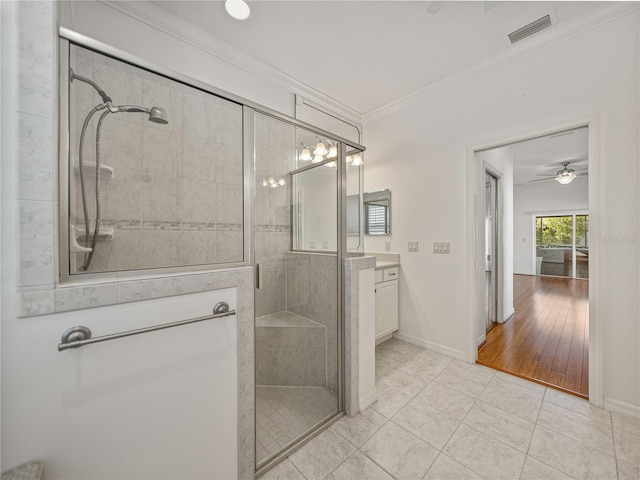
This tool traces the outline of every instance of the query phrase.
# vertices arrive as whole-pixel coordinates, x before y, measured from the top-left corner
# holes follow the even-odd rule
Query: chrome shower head
[[[167,114],[164,108],[155,106],[151,108],[149,114],[149,121],[160,124],[168,124]]]
[[[150,108],[150,109],[138,106],[132,105],[124,105],[117,107],[120,112],[136,113],[137,112],[149,114],[149,121],[160,124],[168,124],[168,121],[166,112],[163,108],[155,106]]]

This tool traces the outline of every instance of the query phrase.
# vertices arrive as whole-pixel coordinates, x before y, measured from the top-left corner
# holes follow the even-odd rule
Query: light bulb
[[[267,185],[268,187],[268,183],[266,178],[263,178],[263,180],[262,185],[266,187]]]
[[[327,158],[335,158],[337,155],[337,148],[335,145],[330,147]]]
[[[349,155],[347,157],[346,155],[346,160],[347,164],[351,164],[353,161],[353,157]]]
[[[328,154],[328,150],[326,148],[325,144],[321,141],[319,141],[316,146],[314,151],[314,155],[318,155],[323,156]]]
[[[225,8],[228,14],[233,18],[237,20],[246,20],[250,15],[250,8],[246,2],[242,0],[225,0]]]
[[[322,155],[320,155],[316,154],[312,161],[312,163],[318,163],[323,161],[324,160]]]
[[[280,178],[278,181],[278,185],[281,186],[287,185],[286,184],[286,180],[285,182],[284,178]]]
[[[352,156],[352,162],[353,166],[360,166],[363,162],[361,156],[358,154],[356,154]]]
[[[333,168],[337,166],[337,163],[335,161],[331,161],[333,162],[330,162],[324,165],[327,167],[332,168]]]
[[[308,161],[312,160],[312,157],[309,149],[308,148],[304,148],[301,152],[299,158],[299,160],[304,161]]]

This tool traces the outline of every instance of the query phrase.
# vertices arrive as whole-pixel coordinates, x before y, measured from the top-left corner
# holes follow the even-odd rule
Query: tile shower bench
[[[318,386],[325,387],[327,383],[326,373],[327,349],[327,328],[323,325],[289,311],[281,311],[256,318],[256,340],[257,374],[256,385],[299,386]]]

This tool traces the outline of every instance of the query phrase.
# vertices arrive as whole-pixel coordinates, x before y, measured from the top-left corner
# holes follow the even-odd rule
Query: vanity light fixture
[[[280,186],[286,186],[286,182],[284,178],[280,178],[276,180],[276,178],[272,176],[267,177],[263,178],[263,183],[262,183],[264,187],[269,187],[276,188]]]
[[[361,155],[359,154],[353,154],[355,155],[351,156],[352,160],[352,162],[351,162],[353,166],[358,166],[362,165],[363,161]]]
[[[329,152],[326,148],[325,144],[319,139],[318,138],[318,142],[313,153],[317,156],[323,156],[328,154]]]
[[[298,157],[298,160],[303,161],[312,161],[312,163],[318,163],[322,162],[326,159],[333,159],[337,158],[337,145],[330,140],[326,139],[317,138],[317,142],[315,146],[307,146],[303,143],[300,144],[302,148]],[[356,154],[346,156],[345,160],[348,165],[359,166],[363,164],[363,159],[359,153],[354,153]],[[324,164],[328,167],[337,167],[337,162],[335,161]],[[312,157],[311,150],[313,147],[313,155]]]
[[[250,8],[248,4],[243,0],[225,0],[225,9],[229,15],[233,18],[237,20],[246,20],[250,15]]]
[[[308,161],[312,160],[313,156],[312,158],[309,148],[305,147],[304,144],[301,144],[303,148],[298,158],[302,161]]]

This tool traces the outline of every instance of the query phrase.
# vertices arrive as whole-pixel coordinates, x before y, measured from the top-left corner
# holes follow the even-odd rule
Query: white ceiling
[[[534,2],[486,2],[493,7],[485,13],[485,1],[448,1],[435,15],[427,12],[432,1],[277,1],[247,0],[252,10],[250,18],[242,23],[227,16],[222,1],[154,1],[155,5],[178,16],[212,35],[229,43],[266,64],[298,80],[362,114],[366,113],[463,70],[483,63],[533,39],[524,40],[520,45],[508,47],[503,39],[503,35],[555,10],[559,25],[574,22],[597,9],[602,9],[607,2],[550,1]],[[550,33],[553,28],[539,34],[539,38]]]
[[[554,175],[563,168],[562,162],[570,162],[569,168],[576,170],[576,173],[585,173],[588,166],[588,128],[581,128],[520,142],[513,144],[514,174],[513,185],[529,184],[530,181],[545,178],[538,175]],[[548,183],[558,185],[552,179],[536,183]],[[583,181],[582,176],[573,181]]]

